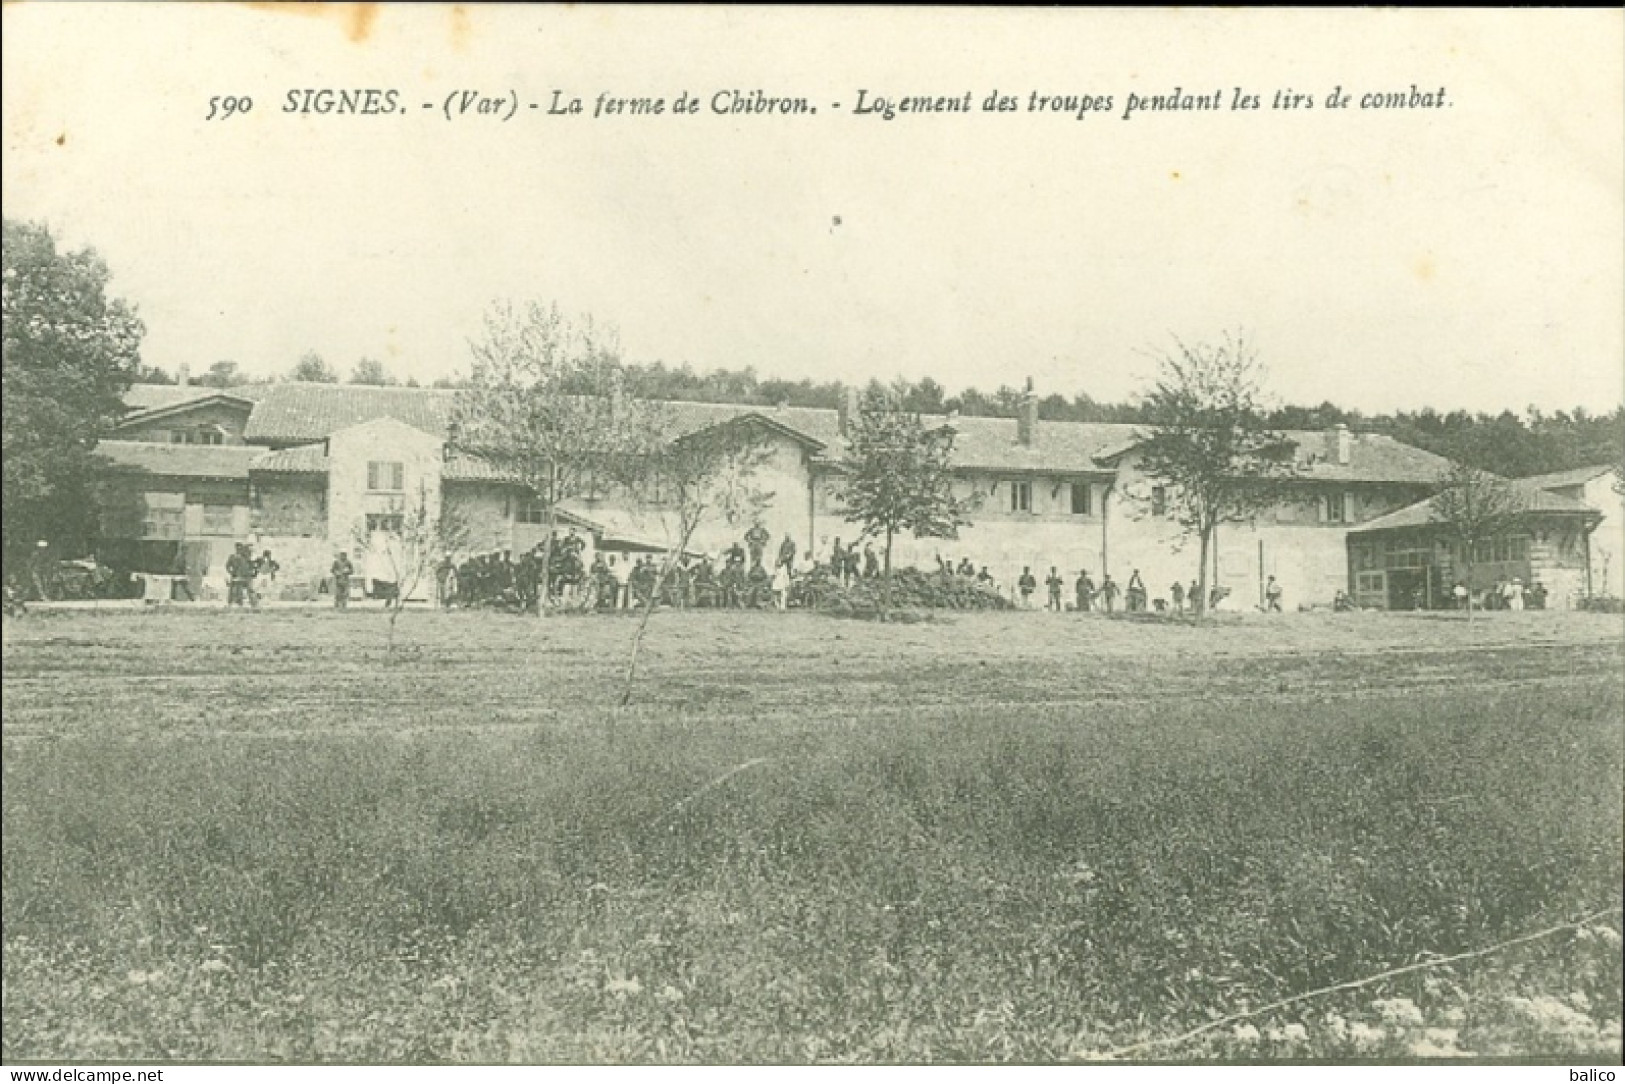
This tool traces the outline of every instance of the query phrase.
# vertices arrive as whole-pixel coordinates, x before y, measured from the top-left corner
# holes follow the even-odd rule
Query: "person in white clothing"
[[[791,579],[788,565],[780,564],[775,568],[770,585],[774,602],[775,608],[781,612],[786,611]]]
[[[1520,579],[1515,578],[1502,590],[1507,610],[1520,611],[1524,609],[1524,589]]]

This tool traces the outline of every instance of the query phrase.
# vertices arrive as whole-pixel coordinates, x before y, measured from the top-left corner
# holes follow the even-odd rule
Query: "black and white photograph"
[[[0,1050],[11,1080],[197,1081],[303,1068],[493,1074],[496,1066],[1161,1066],[1170,1074],[1371,1066],[1421,1075],[1463,1063],[1537,1080],[1610,1081],[1621,1062],[1625,769],[1625,13],[1620,10],[856,7],[91,2],[3,6],[3,658]]]

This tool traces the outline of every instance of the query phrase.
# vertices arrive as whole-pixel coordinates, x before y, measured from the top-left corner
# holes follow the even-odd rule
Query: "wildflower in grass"
[[[673,1003],[683,999],[683,994],[674,986],[669,984],[662,987],[657,996],[662,1002]]]
[[[199,970],[205,973],[212,974],[229,971],[229,964],[222,960],[218,959],[211,959],[201,964]]]
[[[160,981],[164,973],[160,970],[145,971],[141,970],[130,970],[127,974],[128,981],[133,985],[144,985]]]
[[[1587,1015],[1576,1011],[1560,1000],[1554,997],[1543,995],[1532,999],[1517,997],[1509,998],[1508,1003],[1518,1014],[1548,1032],[1575,1035],[1589,1035],[1595,1032],[1595,1025]]]
[[[1232,1029],[1232,1037],[1239,1042],[1258,1042],[1261,1038],[1260,1033],[1256,1027],[1251,1024],[1239,1024]]]
[[[1347,1021],[1339,1013],[1329,1012],[1323,1018],[1323,1024],[1336,1041],[1343,1041],[1348,1037],[1349,1031]]]
[[[1385,1029],[1371,1026],[1361,1022],[1357,1022],[1349,1027],[1348,1034],[1351,1041],[1360,1049],[1367,1050],[1379,1046],[1387,1039],[1388,1035]]]
[[[1410,998],[1391,998],[1374,1001],[1372,1006],[1386,1023],[1401,1026],[1420,1026],[1423,1022],[1423,1016],[1420,1010]]]
[[[640,994],[642,990],[641,981],[635,976],[627,978],[618,977],[609,979],[605,985],[605,991],[618,997],[623,997]]]
[[[1308,1041],[1308,1032],[1302,1023],[1290,1023],[1283,1026],[1280,1030],[1283,1041],[1295,1043],[1304,1043]]]

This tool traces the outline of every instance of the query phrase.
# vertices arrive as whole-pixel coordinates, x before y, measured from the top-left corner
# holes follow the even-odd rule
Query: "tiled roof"
[[[1518,481],[1544,489],[1554,489],[1585,484],[1600,476],[1613,472],[1618,468],[1610,464],[1602,464],[1526,477]]]
[[[251,470],[256,473],[312,473],[325,474],[329,468],[325,444],[314,443],[273,451],[263,451],[251,464]]]
[[[187,386],[137,383],[133,385],[123,397],[123,402],[131,413],[170,407],[220,394],[225,394],[244,399],[256,400],[269,385],[249,385],[221,388],[192,384]]]
[[[247,479],[251,463],[263,453],[263,449],[240,445],[203,445],[111,440],[102,440],[96,446],[96,451],[110,459],[119,468],[167,477],[175,477]]]
[[[448,481],[485,481],[500,482],[513,480],[508,474],[497,467],[480,458],[462,453],[448,452],[443,465],[442,478]]]
[[[1012,418],[972,417],[950,418],[935,416],[924,419],[928,425],[951,424],[956,432],[952,460],[958,468],[994,471],[1075,472],[1105,470],[1094,461],[1096,456],[1133,438],[1139,427],[1123,424],[1037,421],[1033,445],[1023,445],[1017,439],[1017,420]]]
[[[335,431],[386,416],[444,438],[455,394],[454,390],[290,382],[267,385],[245,428],[244,439],[251,442],[274,443],[306,442],[324,439]]]
[[[1530,485],[1528,479],[1513,480],[1513,487],[1523,502],[1522,511],[1526,514],[1574,515],[1595,517],[1599,513],[1584,503],[1549,492],[1535,485]],[[1350,534],[1424,527],[1436,522],[1433,514],[1434,498],[1431,497],[1351,528]]]
[[[1350,432],[1349,464],[1340,464],[1335,455],[1328,455],[1329,435],[1320,431],[1286,431],[1283,435],[1296,445],[1295,459],[1302,477],[1314,481],[1366,481],[1407,482],[1436,485],[1450,464],[1446,459],[1383,434]]]
[[[1340,463],[1332,446],[1334,438],[1322,430],[1284,430],[1279,434],[1293,446],[1298,479],[1313,482],[1397,482],[1436,485],[1450,464],[1446,459],[1383,434],[1349,432],[1349,463]],[[1099,459],[1106,459],[1131,451],[1148,431],[1147,427],[1129,425],[1112,427],[1126,431],[1124,441],[1097,454]]]
[[[317,442],[273,451],[264,451],[252,461],[250,468],[254,473],[279,474],[326,474],[330,467],[325,443]],[[444,464],[442,476],[446,481],[505,481],[509,478],[497,468],[478,458],[449,452]]]
[[[287,382],[253,387],[258,400],[246,424],[244,440],[261,444],[305,444],[323,440],[337,430],[387,417],[443,437],[447,432],[456,395],[455,390]],[[993,472],[1077,473],[1108,470],[1100,460],[1131,448],[1147,429],[1134,424],[1039,421],[1033,446],[1019,444],[1015,418],[927,416],[922,419],[928,427],[952,423],[956,431],[954,463],[961,468]],[[1328,452],[1328,434],[1316,431],[1294,431],[1284,434],[1295,443],[1302,477],[1310,481],[1435,483],[1447,465],[1445,459],[1380,434],[1350,433],[1350,463],[1341,464]],[[828,458],[838,458],[842,449],[837,410],[673,401],[661,404],[674,437],[750,414],[801,439]],[[500,480],[495,469],[465,459],[446,477],[467,480]],[[214,389],[193,389],[209,395]]]

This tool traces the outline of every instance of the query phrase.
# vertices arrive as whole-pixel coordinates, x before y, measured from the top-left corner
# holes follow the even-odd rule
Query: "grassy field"
[[[1135,1058],[1160,1060],[1397,1058],[1472,1055],[1579,1062],[1620,1060],[1623,651],[1618,617],[1534,613],[1489,615],[1473,623],[1420,615],[1291,615],[1201,627],[1037,614],[968,614],[937,622],[889,626],[797,614],[659,614],[634,705],[614,712],[629,620],[406,613],[393,663],[386,661],[381,614],[283,611],[40,614],[4,624],[3,1051],[6,1059],[629,1062],[973,1062]],[[1494,945],[1600,913],[1576,928],[1237,1019],[1224,1018],[1331,985]],[[1138,1048],[1218,1020],[1222,1025],[1180,1042]]]

